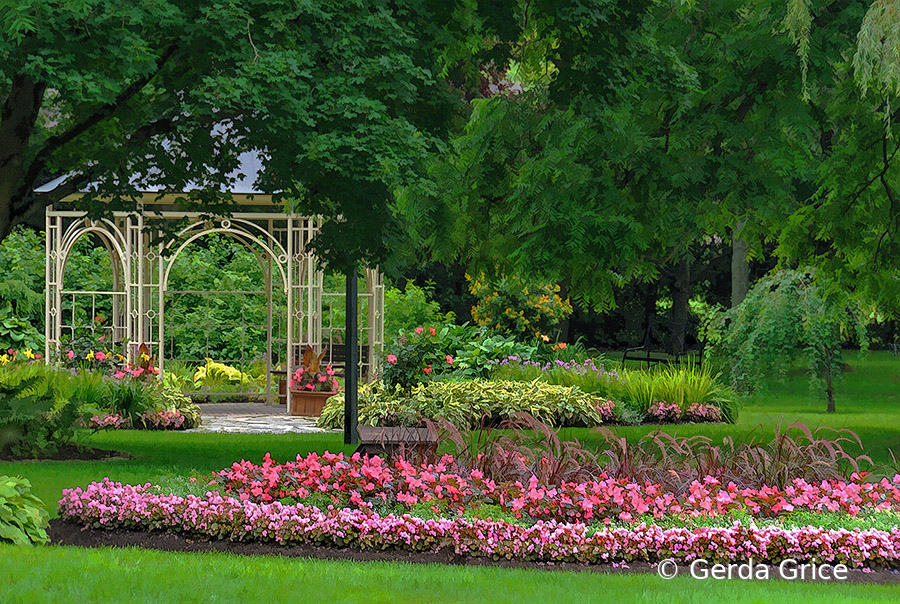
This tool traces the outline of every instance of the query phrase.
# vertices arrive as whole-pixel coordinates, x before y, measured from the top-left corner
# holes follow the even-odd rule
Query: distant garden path
[[[254,434],[315,433],[328,432],[315,426],[315,418],[293,417],[286,415],[283,405],[269,405],[262,403],[233,402],[231,403],[208,403],[200,405],[203,419],[203,426],[184,432],[247,433]]]

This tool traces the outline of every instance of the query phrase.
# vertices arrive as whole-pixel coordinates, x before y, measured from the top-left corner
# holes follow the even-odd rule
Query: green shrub
[[[159,400],[154,392],[154,384],[150,382],[145,382],[137,378],[125,377],[110,384],[110,392],[109,401],[105,408],[112,413],[118,414],[122,417],[127,419],[133,424],[137,423],[145,412],[157,410],[159,406]]]
[[[601,400],[576,388],[553,385],[536,380],[531,382],[473,380],[458,382],[431,382],[417,386],[408,394],[386,388],[378,382],[359,387],[359,422],[364,425],[392,425],[398,423],[415,423],[423,418],[432,419],[443,418],[460,427],[475,427],[483,422],[495,423],[509,418],[521,411],[527,412],[540,421],[557,426],[599,426],[601,421],[597,406]],[[343,393],[330,398],[319,419],[318,426],[326,428],[342,427],[344,402]]]
[[[56,379],[50,374],[35,370],[34,374],[23,379],[6,371],[0,372],[0,454],[10,454],[21,457],[40,457],[54,454],[60,447],[75,441],[81,429],[79,420],[84,418],[78,402],[60,395]]]
[[[186,418],[183,427],[185,429],[197,428],[202,422],[201,408],[196,404],[178,388],[164,382],[154,385],[154,386],[157,402],[158,400],[157,410],[177,410]]]
[[[565,386],[576,386],[585,392],[615,401],[619,418],[624,423],[639,423],[653,403],[659,401],[677,404],[683,412],[693,404],[715,405],[721,409],[725,421],[732,423],[736,420],[738,412],[738,399],[736,393],[722,382],[721,376],[713,373],[707,368],[694,365],[658,367],[650,370],[627,370],[609,371],[589,360],[583,363],[561,363],[505,362],[495,366],[491,374],[493,378],[523,381],[541,380],[547,383]]]
[[[49,525],[48,514],[42,501],[31,492],[31,483],[26,479],[7,476],[0,476],[0,542],[6,542],[18,545],[47,544],[50,540],[46,532]]]
[[[434,287],[431,283],[420,287],[409,279],[402,290],[395,288],[386,288],[384,294],[385,338],[390,341],[395,339],[401,332],[411,332],[416,326],[453,324],[455,320],[454,312],[444,313],[440,312],[440,305],[432,299]]]

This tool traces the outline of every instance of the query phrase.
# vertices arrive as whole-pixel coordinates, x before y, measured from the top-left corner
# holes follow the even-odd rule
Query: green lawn
[[[606,575],[441,566],[412,566],[400,563],[359,563],[240,557],[217,554],[170,554],[137,550],[84,550],[69,547],[19,548],[0,545],[0,601],[253,601],[265,598],[274,601],[343,601],[406,602],[457,601],[502,602],[607,600],[684,602],[877,601],[898,601],[897,587],[795,584],[779,582],[734,584],[680,578],[669,583],[653,575]],[[55,516],[55,503],[63,488],[83,485],[106,476],[122,482],[144,482],[164,474],[186,474],[218,470],[241,458],[259,461],[267,450],[277,460],[312,451],[349,451],[339,434],[313,435],[238,435],[122,431],[98,433],[89,440],[91,446],[130,452],[132,459],[97,462],[52,462],[0,463],[0,473],[28,477]],[[900,357],[871,352],[864,360],[852,354],[848,360],[854,368],[837,388],[837,414],[824,414],[824,402],[810,397],[805,377],[799,372],[783,384],[771,383],[769,393],[746,400],[737,425],[675,426],[667,430],[681,435],[701,433],[720,439],[727,434],[746,439],[762,427],[770,433],[783,417],[785,424],[799,420],[811,426],[848,427],[859,434],[878,463],[890,462],[889,448],[900,453]],[[654,428],[645,426],[615,429],[634,439]],[[591,443],[592,435],[587,429],[567,429],[562,432]]]
[[[492,602],[517,604],[559,602],[694,602],[701,603],[724,602],[795,603],[800,602],[897,602],[900,589],[890,586],[809,584],[777,581],[733,583],[680,577],[668,582],[652,574],[609,574],[533,571],[501,568],[413,565],[406,563],[353,563],[267,557],[242,557],[224,554],[176,554],[134,549],[22,548],[0,545],[0,600],[7,602],[240,602],[344,602],[403,603]]]

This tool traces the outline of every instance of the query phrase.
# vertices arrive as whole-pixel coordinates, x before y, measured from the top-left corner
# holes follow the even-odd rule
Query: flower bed
[[[179,409],[165,409],[157,411],[145,411],[134,422],[118,413],[97,415],[92,416],[87,423],[88,427],[94,429],[136,429],[159,430],[182,430],[195,427],[198,422],[187,417]]]
[[[458,511],[480,505],[494,505],[518,518],[565,521],[629,520],[648,515],[658,518],[673,514],[694,517],[747,513],[757,517],[770,517],[791,512],[843,512],[855,516],[863,510],[900,510],[900,475],[877,482],[865,482],[857,475],[850,481],[825,481],[813,484],[798,478],[785,487],[739,488],[732,483],[724,484],[711,477],[691,483],[683,493],[672,493],[655,484],[638,484],[621,479],[603,477],[590,482],[565,482],[555,486],[541,485],[534,476],[528,484],[517,481],[500,483],[487,479],[478,469],[461,475],[450,470],[455,462],[451,456],[444,456],[439,463],[418,465],[400,459],[390,464],[378,457],[346,456],[327,452],[321,455],[314,453],[280,465],[266,455],[261,465],[242,461],[219,473],[216,482],[240,499],[264,503],[288,497],[302,500],[314,494],[327,497],[336,506],[358,506],[370,502],[400,503],[409,506],[427,502]]]
[[[600,528],[595,530],[582,523],[539,521],[529,526],[511,522],[472,518],[423,519],[406,514],[379,515],[365,504],[355,509],[318,508],[301,504],[261,503],[211,492],[203,496],[181,496],[153,493],[150,485],[128,486],[106,480],[86,487],[64,490],[59,511],[62,518],[88,526],[173,531],[239,541],[272,541],[285,544],[300,543],[380,549],[396,548],[421,551],[453,550],[456,554],[526,560],[594,563],[672,558],[685,561],[701,558],[712,561],[735,562],[750,559],[774,563],[790,558],[801,562],[842,563],[854,566],[900,567],[900,530],[825,529],[811,526],[791,529],[735,525],[724,528],[663,528],[643,524],[634,528]]]

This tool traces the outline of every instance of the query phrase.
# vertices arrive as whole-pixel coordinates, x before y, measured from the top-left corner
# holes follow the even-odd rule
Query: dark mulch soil
[[[122,459],[130,459],[131,455],[126,452],[98,449],[87,447],[78,447],[74,445],[65,445],[55,453],[39,459],[13,456],[9,453],[0,453],[0,461],[92,461]]]
[[[138,547],[173,552],[224,552],[241,555],[264,555],[332,560],[405,562],[409,563],[484,566],[531,569],[611,573],[656,573],[656,565],[637,561],[626,567],[609,564],[547,563],[529,561],[497,560],[458,555],[451,551],[421,552],[398,550],[370,550],[309,545],[283,545],[259,542],[235,542],[211,539],[201,536],[176,534],[156,531],[114,530],[83,528],[77,524],[60,519],[50,520],[49,535],[53,544],[86,547]],[[850,570],[848,581],[860,583],[900,584],[900,571],[880,569],[867,573],[857,570]],[[688,566],[679,566],[679,575],[690,576]],[[774,577],[778,574],[776,570],[770,574]]]

